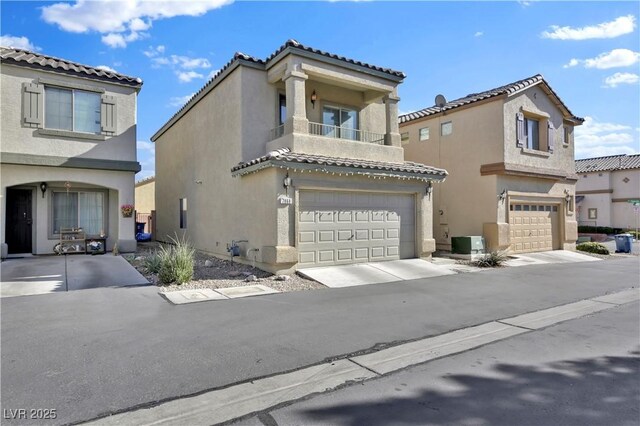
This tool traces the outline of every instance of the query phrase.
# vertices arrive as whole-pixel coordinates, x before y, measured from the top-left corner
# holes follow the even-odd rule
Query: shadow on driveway
[[[2,262],[0,285],[0,297],[10,297],[51,293],[96,288],[147,285],[148,281],[123,258],[119,256],[106,255],[98,256],[74,255],[64,255],[62,256],[37,256],[21,258],[8,259]]]

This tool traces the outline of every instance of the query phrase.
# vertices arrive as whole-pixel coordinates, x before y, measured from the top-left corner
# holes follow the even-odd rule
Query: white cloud
[[[640,81],[640,77],[638,74],[630,73],[622,73],[618,72],[605,78],[603,87],[610,88],[614,88],[621,84],[628,84],[630,85],[638,83]]]
[[[484,32],[480,31],[477,31],[474,35],[474,37],[480,37],[484,35]]]
[[[176,107],[181,107],[185,104],[193,97],[194,93],[191,93],[191,94],[179,97],[171,97],[170,99],[169,106]]]
[[[155,144],[151,142],[147,141],[137,140],[136,145],[137,150],[143,151],[155,154]]]
[[[632,66],[640,61],[640,53],[627,49],[614,49],[611,51],[602,53],[596,57],[582,60],[573,58],[567,64],[562,67],[566,68],[573,67],[582,64],[585,68],[608,69],[612,68]]]
[[[215,69],[217,70],[213,70],[208,74],[207,79],[211,79],[216,76],[217,73],[220,72],[220,69]]]
[[[192,58],[184,56],[170,55],[171,63],[183,69],[209,68],[211,67],[210,62],[205,58]]]
[[[605,39],[617,37],[626,34],[632,33],[635,27],[635,22],[636,18],[632,15],[628,15],[619,17],[613,21],[601,23],[596,25],[576,28],[568,26],[561,27],[556,25],[551,25],[550,30],[542,32],[541,37],[550,39],[567,40]]]
[[[106,65],[100,65],[95,68],[109,72],[115,73],[119,73],[116,70]]]
[[[18,37],[7,34],[7,35],[0,36],[0,45],[8,47],[12,47],[20,49],[35,51],[39,51],[41,49],[34,45],[27,37],[21,36]]]
[[[518,0],[517,2],[523,7],[527,7],[531,5],[533,0],[528,1],[526,0]]]
[[[178,80],[181,82],[186,83],[190,82],[195,79],[200,79],[205,77],[201,74],[194,71],[176,71],[176,75],[178,76]]]
[[[112,36],[107,39],[103,38],[103,42],[112,47],[124,47],[121,45],[141,38],[139,33],[152,27],[152,21],[180,16],[200,16],[211,10],[230,4],[234,0],[208,0],[186,1],[164,0],[147,1],[143,0],[105,0],[97,1],[77,0],[73,3],[57,3],[42,8],[42,17],[45,22],[56,25],[61,29],[68,32],[81,33],[95,32]],[[123,34],[129,32],[120,39],[114,38],[114,34]]]
[[[126,43],[125,38],[123,35],[115,33],[110,33],[101,37],[102,42],[108,46],[112,48],[122,48],[126,47]]]
[[[586,158],[610,155],[623,154],[631,154],[638,151],[638,144],[633,135],[631,126],[613,123],[601,122],[592,117],[585,117],[585,121],[582,125],[575,128],[575,154],[576,158]]]
[[[163,54],[165,51],[165,46],[163,45],[159,45],[155,47],[154,46],[150,46],[147,50],[143,51],[143,54],[149,58],[157,57],[159,55]]]

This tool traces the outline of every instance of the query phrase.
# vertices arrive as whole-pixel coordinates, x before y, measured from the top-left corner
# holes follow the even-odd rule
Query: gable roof
[[[424,109],[399,116],[399,120],[400,124],[409,122],[467,105],[487,99],[498,97],[504,95],[508,97],[523,90],[540,84],[544,91],[553,99],[560,110],[565,114],[565,118],[569,118],[580,123],[585,119],[573,115],[566,105],[562,101],[544,79],[540,73],[535,75],[503,86],[477,93],[473,93],[461,98],[446,103],[443,107],[433,106]]]
[[[345,173],[376,177],[388,177],[404,179],[429,180],[441,181],[445,179],[448,174],[446,170],[428,166],[420,163],[408,162],[397,163],[325,156],[321,155],[294,153],[288,148],[280,148],[263,156],[234,166],[231,170],[233,176],[249,174],[270,167],[282,167],[328,173]]]
[[[293,39],[289,39],[274,52],[263,60],[241,52],[236,52],[232,58],[200,89],[150,138],[154,141],[176,122],[210,91],[214,88],[234,69],[240,65],[252,66],[259,69],[266,70],[270,63],[280,58],[281,54],[285,55],[288,53],[300,53],[309,54],[319,57],[323,57],[334,62],[340,63],[344,66],[360,69],[362,71],[369,71],[378,75],[386,75],[388,78],[398,82],[402,81],[406,76],[403,72],[387,68],[380,67],[320,50],[304,45]]]
[[[42,54],[23,49],[0,46],[0,59],[3,64],[13,64],[13,65],[44,69],[69,75],[80,75],[83,77],[125,85],[137,88],[141,87],[143,83],[141,79],[87,65],[80,64],[75,62]]]
[[[623,154],[621,155],[616,155],[610,156],[576,160],[575,163],[576,173],[582,173],[608,171],[635,169],[640,169],[640,154],[629,155]]]

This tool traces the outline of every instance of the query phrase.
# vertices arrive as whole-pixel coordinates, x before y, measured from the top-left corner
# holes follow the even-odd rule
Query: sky
[[[154,175],[155,153],[150,137],[238,51],[264,59],[290,38],[306,45],[365,62],[406,72],[407,76],[399,89],[401,114],[432,106],[437,93],[451,100],[541,73],[574,115],[585,118],[585,123],[575,130],[576,159],[640,152],[640,40],[638,26],[640,1],[579,2],[515,1],[487,2],[397,2],[363,1],[265,2],[222,0],[182,1],[151,0],[53,1],[1,1],[0,45],[23,48],[93,66],[105,67],[127,75],[143,78],[144,84],[138,98],[138,160],[143,167],[136,180]]]

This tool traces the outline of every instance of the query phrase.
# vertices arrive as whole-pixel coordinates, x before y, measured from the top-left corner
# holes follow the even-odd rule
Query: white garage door
[[[533,204],[521,202],[515,202],[510,205],[509,217],[511,244],[511,251],[515,253],[520,253],[553,250],[559,248],[558,211],[558,204]]]
[[[415,210],[414,195],[359,192],[325,191],[300,191],[299,198],[298,236],[299,266],[303,267],[390,260],[415,257]]]

